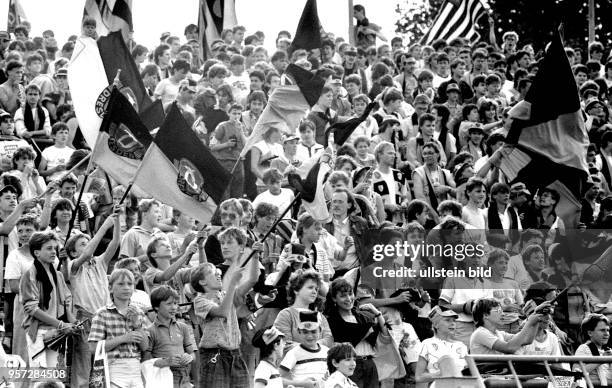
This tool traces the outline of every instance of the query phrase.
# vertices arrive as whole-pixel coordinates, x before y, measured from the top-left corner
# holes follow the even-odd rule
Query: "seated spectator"
[[[576,356],[612,356],[612,350],[607,346],[609,339],[610,323],[608,318],[601,314],[590,314],[583,319],[580,329],[583,335],[587,340],[579,346],[575,353]],[[599,386],[606,386],[612,378],[612,370],[608,364],[601,364],[586,364],[585,367],[593,384]],[[580,365],[575,365],[573,370],[581,370]]]

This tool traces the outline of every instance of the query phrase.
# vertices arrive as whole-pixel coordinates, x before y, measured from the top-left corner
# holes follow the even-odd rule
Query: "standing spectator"
[[[232,181],[228,195],[233,198],[241,198],[244,192],[244,172],[243,163],[239,161],[239,157],[246,141],[244,126],[240,120],[242,115],[243,107],[239,104],[233,104],[229,110],[230,120],[220,123],[214,131],[211,141],[211,150],[216,159],[217,159],[226,171],[233,171]]]
[[[75,149],[67,146],[69,131],[68,126],[62,122],[58,122],[53,125],[51,129],[51,133],[54,140],[54,145],[43,150],[42,155],[41,162],[39,166],[41,176],[48,177],[46,181],[52,181],[58,179],[66,168],[65,166]]]
[[[132,302],[131,298],[134,292],[134,276],[128,269],[115,269],[110,276],[109,285],[112,302],[96,312],[91,324],[91,329],[88,339],[91,353],[94,354],[99,341],[104,340],[108,360],[110,383],[119,386],[130,386],[136,388],[143,388],[140,365],[142,353],[147,349],[147,334],[143,327],[144,315],[143,311]]]
[[[7,79],[0,87],[0,107],[12,115],[16,112],[18,108],[25,105],[26,99],[24,86],[21,83],[24,72],[23,68],[23,64],[18,61],[10,60],[6,66],[5,71]]]
[[[189,63],[181,59],[177,59],[172,65],[172,74],[170,77],[162,79],[156,86],[153,98],[156,99],[161,99],[162,104],[165,108],[177,98],[181,81],[186,78],[190,70],[190,66]]]
[[[374,171],[372,180],[373,182],[374,192],[378,193],[382,198],[387,216],[387,220],[397,223],[402,222],[402,207],[405,207],[411,196],[408,191],[408,183],[404,174],[400,171],[393,168],[396,156],[396,153],[393,144],[386,142],[381,142],[375,147],[374,154],[379,167]]]
[[[25,90],[26,96],[26,104],[15,112],[15,127],[17,135],[27,139],[34,137],[47,137],[51,135],[51,127],[49,113],[46,108],[42,107],[40,103],[41,96],[40,89],[37,85],[32,84],[27,86]]]
[[[52,232],[35,232],[29,240],[30,253],[35,258],[33,266],[24,274],[20,283],[20,299],[24,307],[25,315],[23,326],[26,331],[26,339],[29,356],[29,365],[33,367],[46,367],[53,368],[58,366],[58,359],[59,353],[55,350],[44,348],[44,340],[45,334],[54,329],[66,332],[72,332],[75,328],[73,322],[75,321],[70,308],[72,301],[72,295],[65,282],[62,273],[55,270],[54,263],[56,259],[59,242],[57,236]],[[34,359],[37,352],[42,348],[46,349]]]
[[[579,346],[575,353],[576,356],[608,356],[612,355],[612,351],[607,346],[610,335],[610,324],[608,318],[601,314],[589,314],[583,320],[580,328],[582,333],[588,340]],[[593,384],[604,386],[612,379],[612,371],[609,364],[601,364],[586,364],[585,367]],[[580,370],[581,368],[576,365],[573,370]]]

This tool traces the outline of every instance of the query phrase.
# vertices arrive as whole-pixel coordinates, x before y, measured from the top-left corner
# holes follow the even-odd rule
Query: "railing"
[[[522,388],[522,384],[512,362],[543,363],[548,375],[551,379],[551,382],[555,388],[558,388],[554,376],[549,364],[566,363],[579,364],[583,375],[586,381],[588,388],[593,388],[592,382],[586,369],[585,363],[594,364],[599,364],[612,363],[612,356],[552,356],[530,355],[467,355],[465,358],[472,377],[477,377],[480,387],[484,388],[483,379],[477,367],[476,362],[483,362],[500,363],[507,362],[509,368],[514,378],[517,388]]]

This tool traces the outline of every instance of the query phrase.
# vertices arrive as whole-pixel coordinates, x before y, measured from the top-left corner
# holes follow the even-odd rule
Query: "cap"
[[[585,104],[585,111],[587,111],[592,108],[596,105],[602,105],[600,106],[604,107],[606,106],[596,97],[592,97],[587,100]]]
[[[460,94],[461,94],[461,91],[459,87],[456,83],[451,83],[447,85],[446,91],[447,95],[448,93],[454,91]]]
[[[529,190],[527,189],[525,184],[521,182],[514,183],[516,184],[511,185],[510,191],[516,193],[520,193],[524,194],[528,196],[531,196],[531,194]]]
[[[57,77],[61,76],[66,77],[67,77],[68,73],[68,71],[67,67],[63,67],[59,69],[58,69],[55,75]]]
[[[169,32],[163,32],[160,37],[160,41],[164,41],[172,34]]]
[[[351,46],[347,47],[344,52],[346,56],[346,54],[350,54],[357,55],[357,49],[355,47]]]
[[[289,142],[289,141],[298,140],[300,139],[299,136],[298,136],[294,134],[287,134],[283,139],[283,144]]]
[[[320,324],[318,314],[318,312],[312,311],[302,311],[299,315],[300,320],[298,324],[298,329],[307,330],[314,330],[319,328]]]
[[[441,317],[453,317],[457,318],[458,314],[452,310],[448,309],[443,310],[440,306],[435,306],[430,312],[428,318],[433,321]]]
[[[210,88],[207,87],[202,90],[202,94],[205,96],[210,97],[216,97],[216,93],[214,89]]]
[[[414,98],[413,105],[420,104],[430,104],[431,102],[428,96],[424,94],[419,94]]]
[[[480,124],[481,123],[477,123],[468,128],[468,133],[476,132],[480,132],[484,134],[484,130]],[[477,124],[479,125],[476,125]]]
[[[262,348],[263,347],[270,344],[280,337],[286,336],[279,330],[274,326],[268,327],[270,328],[260,330],[255,334],[252,340],[252,344],[256,347]]]
[[[0,119],[3,119],[8,116],[8,117],[12,117],[11,114],[3,110],[0,110]]]
[[[342,84],[342,80],[339,78],[332,78],[332,81],[331,79],[330,84],[336,85],[340,85]]]

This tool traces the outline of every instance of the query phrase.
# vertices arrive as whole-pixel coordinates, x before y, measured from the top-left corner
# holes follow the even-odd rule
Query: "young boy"
[[[325,145],[327,144],[327,140],[325,137],[325,130],[337,121],[337,115],[335,111],[331,109],[332,102],[334,97],[332,89],[330,86],[324,86],[317,102],[313,107],[307,117],[307,119],[313,122],[315,126],[315,141],[320,144]]]
[[[21,181],[23,191],[21,197],[23,199],[27,199],[35,197],[42,194],[46,189],[46,185],[43,178],[39,175],[38,171],[34,166],[34,161],[36,157],[36,152],[29,146],[22,147],[19,147],[13,154],[12,160],[13,168],[10,174],[18,177]]]
[[[159,358],[153,365],[161,368],[169,366],[173,374],[173,388],[191,388],[189,372],[189,367],[195,358],[196,346],[192,328],[185,324],[176,320],[178,310],[179,296],[177,292],[167,285],[162,285],[155,288],[151,293],[151,304],[158,314],[152,326],[147,329],[148,335],[148,345],[143,359]]]
[[[507,99],[501,93],[501,86],[502,82],[500,77],[495,74],[490,74],[485,78],[486,92],[485,97],[479,100],[479,105],[485,98],[493,100],[497,102],[499,107],[503,110],[507,105]]]
[[[241,101],[247,96],[249,92],[250,78],[249,74],[245,72],[245,57],[239,54],[233,54],[230,60],[230,75],[225,82],[231,86],[232,93],[236,101]]]
[[[376,161],[373,154],[369,152],[370,148],[370,138],[366,136],[360,136],[356,138],[353,144],[357,152],[357,156],[354,160],[358,163],[359,167],[375,167]]]
[[[11,115],[7,112],[3,110],[0,110],[0,157],[2,160],[2,170],[5,171],[10,170],[11,161],[10,161],[15,150],[20,147],[28,146],[28,143],[24,140],[17,137],[14,133],[14,121]]]
[[[236,313],[237,306],[243,303],[244,296],[256,282],[259,275],[259,261],[254,257],[248,264],[248,278],[241,282],[243,271],[236,266],[231,268],[226,287],[224,288],[220,270],[210,263],[206,263],[197,267],[191,277],[191,286],[198,293],[194,300],[194,308],[202,333],[207,333],[202,338],[199,345],[200,353],[200,386],[220,388],[243,387],[249,386],[249,378],[245,362],[240,352],[241,334]],[[220,242],[228,240],[232,244],[238,244],[243,250],[246,243],[246,235],[237,228],[230,228],[219,235]],[[242,233],[243,237],[238,239],[229,236],[235,233]]]
[[[68,126],[62,122],[57,122],[52,126],[51,133],[54,140],[54,145],[46,148],[42,153],[42,157],[40,165],[39,164],[40,175],[44,177],[47,182],[58,179],[62,174],[65,169],[65,165],[74,151],[72,148],[67,146],[69,131]]]
[[[370,138],[374,135],[378,133],[378,124],[377,120],[373,117],[368,116],[365,121],[360,124],[359,125],[347,140],[346,143],[353,143],[358,137],[363,136]],[[370,102],[370,99],[364,94],[359,94],[353,98],[354,117],[360,117],[364,113],[366,108]]]
[[[281,363],[279,368],[285,384],[299,386],[320,386],[327,372],[327,365],[326,363],[328,351],[327,347],[318,343],[322,331],[318,316],[319,312],[309,311],[301,311],[299,314],[298,330],[305,340],[302,343],[294,347],[287,352]]]
[[[253,207],[257,209],[257,205],[264,202],[276,205],[280,211],[284,211],[294,199],[294,194],[292,190],[287,188],[282,188],[281,185],[283,176],[281,172],[274,168],[272,168],[265,171],[262,179],[268,190],[265,191],[258,195],[253,202]],[[290,218],[292,213],[288,211],[284,218]]]
[[[47,110],[39,104],[41,97],[41,92],[39,87],[34,84],[30,84],[25,88],[26,98],[26,104],[16,111],[14,116],[17,135],[25,139],[29,139],[35,136],[49,136],[51,133],[51,127],[49,114]]]
[[[296,159],[303,163],[316,155],[321,154],[324,150],[324,146],[316,142],[315,137],[316,125],[311,121],[305,118],[300,124],[298,129],[300,134],[300,140],[297,146],[296,155]]]
[[[356,351],[350,343],[338,343],[329,349],[327,357],[327,364],[330,375],[325,383],[325,388],[356,388],[358,387],[349,377],[353,375],[356,365]]]
[[[485,96],[487,90],[485,82],[485,76],[481,74],[474,77],[472,83],[472,87],[474,94],[471,99],[464,100],[464,104],[476,104],[479,100]]]
[[[244,133],[244,126],[241,122],[243,107],[239,104],[233,104],[229,110],[229,120],[219,124],[215,130],[211,142],[211,150],[214,156],[227,171],[231,171],[238,160],[240,153],[243,148],[246,141]],[[238,163],[234,172],[229,193],[229,197],[234,198],[242,198],[244,191],[244,172],[243,163]]]
[[[152,239],[148,245],[146,254],[152,267],[148,269],[143,276],[145,291],[150,292],[156,285],[165,284],[166,282],[173,281],[175,288],[181,292],[184,285],[190,281],[191,272],[192,268],[182,268],[198,250],[197,240],[193,239],[183,254],[175,261],[171,265],[172,253],[170,244],[165,236],[159,236]]]

